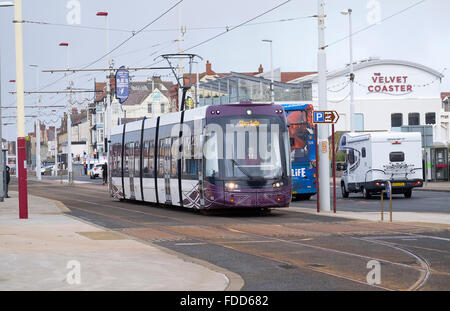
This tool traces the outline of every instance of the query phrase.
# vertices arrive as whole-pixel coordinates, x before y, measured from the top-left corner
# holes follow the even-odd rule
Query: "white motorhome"
[[[372,194],[379,194],[382,190],[386,189],[386,182],[391,181],[393,194],[404,194],[405,198],[410,198],[412,194],[412,189],[416,187],[422,187],[423,183],[422,152],[421,133],[408,132],[368,132],[364,133],[349,133],[343,134],[338,145],[340,150],[346,151],[346,164],[341,181],[341,189],[343,197],[347,198],[350,193],[362,192],[365,198],[370,198]]]

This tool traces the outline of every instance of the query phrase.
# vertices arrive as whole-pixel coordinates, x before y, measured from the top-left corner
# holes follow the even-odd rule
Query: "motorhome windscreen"
[[[405,156],[403,152],[391,152],[389,155],[390,162],[403,162],[405,160]]]

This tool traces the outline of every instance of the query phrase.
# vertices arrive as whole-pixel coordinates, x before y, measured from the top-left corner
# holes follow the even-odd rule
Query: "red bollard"
[[[18,171],[18,179],[19,201],[19,219],[28,219],[28,211],[27,188],[27,182],[26,159],[26,137],[17,137],[17,144],[18,160],[16,164]]]

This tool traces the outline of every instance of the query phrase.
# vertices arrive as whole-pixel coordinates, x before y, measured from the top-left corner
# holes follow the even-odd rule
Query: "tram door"
[[[200,207],[204,207],[205,205],[203,188],[204,190],[203,179],[203,160],[201,160],[199,166],[198,165],[199,186]],[[201,153],[203,149],[202,150],[203,142],[203,137],[202,135],[198,135],[193,137],[193,144],[195,152],[195,158],[198,159],[202,159],[202,155]]]
[[[134,176],[135,174],[135,161],[134,157],[135,153],[134,147],[135,149],[135,143],[130,143],[129,152],[128,170],[129,174],[130,192],[130,199],[133,200],[135,199]]]
[[[165,190],[165,198],[166,204],[171,204],[170,182],[171,159],[171,138],[166,138],[164,141],[164,170]]]

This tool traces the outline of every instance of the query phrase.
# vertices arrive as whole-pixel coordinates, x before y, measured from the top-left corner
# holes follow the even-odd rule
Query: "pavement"
[[[450,228],[450,215],[441,213],[407,212],[399,212],[397,211],[392,213],[392,222],[397,223],[405,223],[427,225],[441,225],[445,228]],[[320,214],[332,217],[351,219],[365,220],[381,222],[381,211],[377,212],[362,212],[342,211],[338,211],[335,213],[321,210]],[[300,207],[296,207],[291,205],[289,210],[297,212],[312,214],[317,214],[317,211],[310,208]],[[383,222],[390,222],[389,205],[385,203],[383,214]]]
[[[237,275],[211,264],[163,248],[151,243],[140,241],[117,231],[107,230],[64,214],[69,211],[61,202],[30,195],[28,196],[29,208],[29,218],[21,221],[18,216],[18,192],[10,191],[10,198],[0,203],[0,290],[37,290],[41,291],[56,290],[150,290],[154,291],[173,290],[220,290],[239,289],[244,284]]]
[[[415,188],[415,190],[426,190],[433,191],[450,192],[450,182],[443,181],[441,182],[426,182],[422,188]]]
[[[353,198],[353,196],[358,196],[358,194],[351,195],[351,199],[342,199],[340,192],[340,178],[336,178],[336,184],[338,200],[337,213],[330,212],[322,210],[320,214],[333,217],[375,221],[381,221],[381,204],[378,197],[368,201],[363,199]],[[405,202],[400,202],[402,198],[394,197],[393,202],[393,212],[392,221],[398,223],[422,224],[427,225],[436,225],[448,228],[450,225],[450,213],[448,213],[448,200],[445,207],[439,206],[433,210],[434,206],[428,207],[421,199],[421,203],[424,207],[417,212],[404,210],[399,208],[400,203],[405,204]],[[312,214],[317,214],[315,199],[310,201],[293,201],[290,206],[290,210],[297,212]],[[429,191],[450,192],[450,182],[428,182],[421,188],[416,188],[413,190]],[[389,199],[384,198],[383,222],[390,222],[389,205]],[[430,204],[441,204],[441,202],[434,202],[435,199],[426,197],[426,201]],[[408,200],[410,207],[415,203],[411,200],[416,200],[417,195],[413,195],[413,199]],[[349,209],[347,206],[358,204],[360,205]],[[330,179],[330,184],[332,187],[332,179]],[[426,210],[432,210],[428,213]]]
[[[433,191],[450,192],[450,181],[429,181],[424,183],[423,187],[418,188],[414,188],[414,191],[418,190]],[[336,183],[337,187],[339,187],[341,180],[340,176],[336,178]],[[333,180],[330,177],[330,184],[332,185]]]

